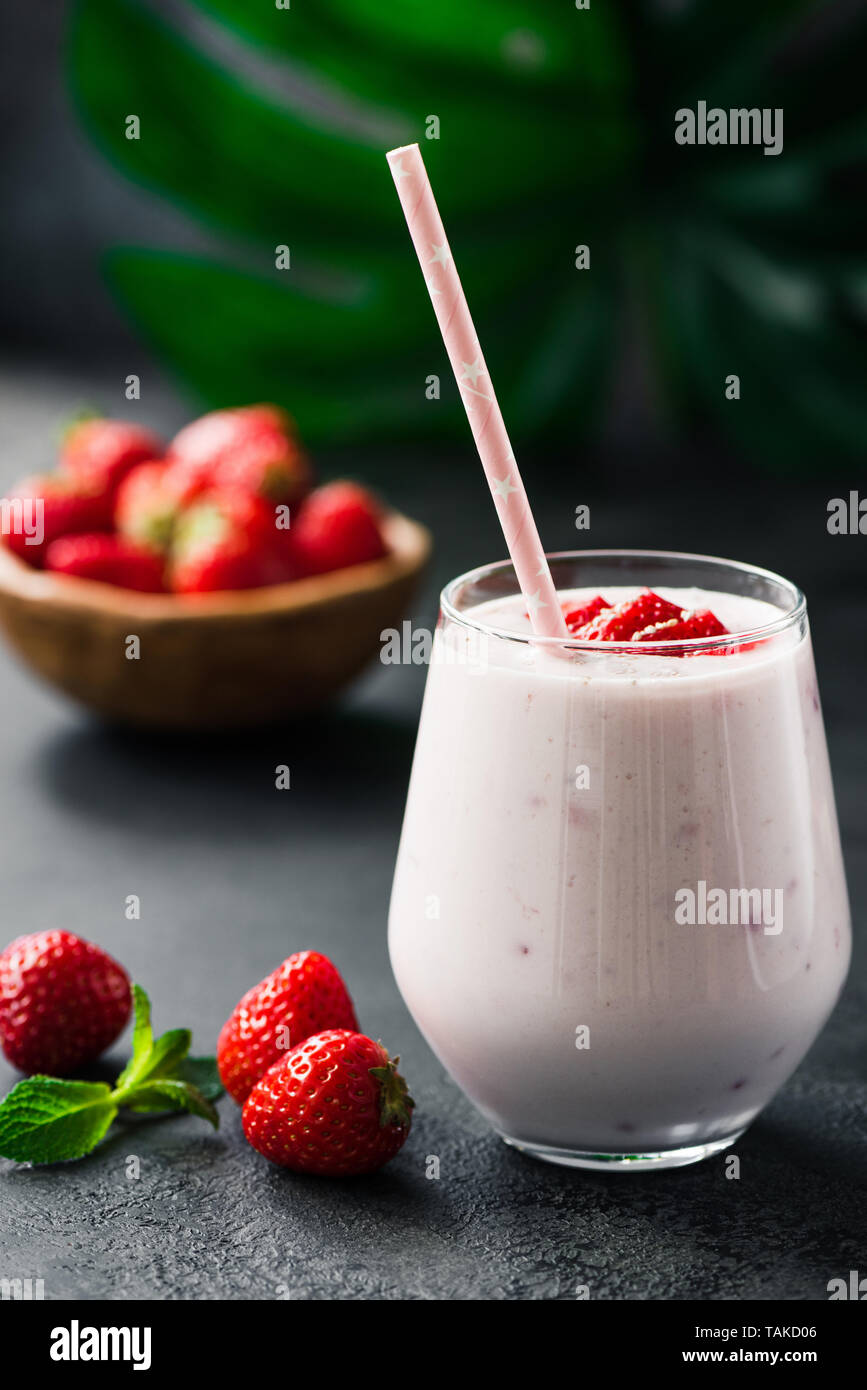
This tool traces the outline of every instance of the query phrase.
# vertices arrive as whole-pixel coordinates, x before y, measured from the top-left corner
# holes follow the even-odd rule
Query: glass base
[[[726,1137],[698,1145],[649,1153],[597,1153],[536,1144],[516,1139],[498,1130],[500,1137],[509,1145],[533,1158],[562,1166],[600,1171],[633,1171],[661,1170],[689,1165],[712,1156],[731,1146],[744,1132],[743,1128]]]

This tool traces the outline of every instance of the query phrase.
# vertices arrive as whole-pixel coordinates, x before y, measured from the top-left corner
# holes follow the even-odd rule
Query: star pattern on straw
[[[539,556],[539,568],[536,573],[536,577],[544,577],[547,573],[548,568],[546,559],[544,555],[540,553]]]
[[[402,177],[410,177],[410,172],[403,168],[403,161],[402,159],[391,165],[395,182],[399,182]]]
[[[533,595],[526,596],[526,601],[530,615],[535,615],[539,609],[549,606],[540,598],[541,589],[537,589]]]
[[[434,287],[434,276],[426,277],[426,283],[431,297],[437,296],[441,296],[442,292]]]
[[[432,243],[430,244],[434,254],[427,264],[438,264],[442,265],[444,269],[447,268],[450,257],[447,245],[439,245]]]
[[[493,484],[493,492],[495,497],[507,500],[511,494],[516,493],[517,489],[513,486],[509,475],[508,474],[502,479],[495,478]]]
[[[478,377],[486,374],[481,364],[481,359],[479,354],[472,364],[462,361],[461,364],[464,369],[461,375],[461,380],[470,380],[474,388],[478,385]]]
[[[473,387],[460,381],[459,384],[462,390],[490,403],[491,397],[482,392],[477,390]],[[465,409],[469,411],[474,410],[468,401],[464,398]]]

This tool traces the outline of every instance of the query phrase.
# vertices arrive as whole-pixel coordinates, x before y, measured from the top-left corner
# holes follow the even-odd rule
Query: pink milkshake
[[[505,1139],[539,1157],[578,1166],[637,1168],[688,1163],[730,1145],[793,1072],[825,1022],[845,979],[850,949],[849,915],[830,776],[803,598],[794,587],[762,570],[699,557],[629,552],[589,552],[551,559],[559,598],[577,606],[599,592],[613,605],[645,585],[682,608],[710,608],[733,636],[645,647],[533,637],[511,565],[493,566],[455,581],[446,589],[428,680],[392,897],[388,940],[397,983],[422,1032],[456,1082]]]

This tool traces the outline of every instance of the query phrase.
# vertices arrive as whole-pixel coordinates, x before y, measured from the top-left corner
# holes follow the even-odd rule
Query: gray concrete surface
[[[43,1278],[48,1299],[571,1299],[582,1282],[596,1299],[825,1299],[827,1280],[863,1266],[867,1249],[867,1074],[867,953],[860,933],[847,992],[824,1036],[794,1078],[738,1145],[743,1177],[727,1182],[721,1160],[658,1176],[565,1173],[524,1159],[491,1134],[431,1056],[403,1007],[390,974],[384,937],[387,903],[423,678],[416,668],[377,669],[361,682],[343,709],[298,726],[207,742],[137,738],[103,729],[30,680],[3,650],[0,654],[0,785],[3,939],[54,924],[93,938],[117,955],[151,994],[157,1027],[190,1025],[198,1052],[212,1051],[220,1025],[242,992],[293,949],[314,945],[334,957],[350,983],[364,1027],[401,1055],[419,1105],[412,1134],[398,1160],[373,1179],[338,1183],[292,1177],[271,1167],[244,1144],[237,1108],[224,1098],[218,1135],[192,1118],[127,1122],[88,1160],[52,1169],[21,1169],[0,1160],[0,1276]],[[862,928],[867,880],[864,811],[865,567],[863,538],[828,538],[823,528],[830,483],[792,493],[776,482],[733,489],[722,476],[699,495],[649,486],[645,495],[583,494],[576,470],[564,465],[537,506],[551,548],[568,545],[575,502],[593,503],[593,543],[702,549],[768,564],[802,583],[810,601],[856,921]],[[468,454],[451,460],[354,460],[358,474],[377,477],[397,503],[435,526],[439,554],[417,616],[430,622],[439,580],[499,553],[494,520]],[[18,370],[6,374],[2,414],[4,483],[46,454],[49,431],[82,391],[82,382]],[[292,792],[273,789],[277,763],[292,767]],[[124,920],[128,893],[142,897],[141,922]],[[109,372],[85,383],[90,400],[108,388]],[[165,395],[153,398],[173,425],[180,409]],[[425,1159],[439,1156],[441,1180],[426,1180]],[[130,1154],[140,1157],[141,1178],[126,1178]],[[0,1091],[15,1076],[0,1062]],[[347,465],[338,458],[322,461],[332,474]]]

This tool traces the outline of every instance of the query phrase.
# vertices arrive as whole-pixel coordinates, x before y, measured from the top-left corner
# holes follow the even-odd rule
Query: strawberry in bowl
[[[82,418],[71,425],[64,435],[59,458],[61,472],[82,487],[93,489],[112,499],[123,479],[133,467],[147,460],[162,457],[163,443],[155,433],[139,425],[94,416]]]
[[[6,497],[11,525],[2,538],[8,548],[31,566],[38,568],[44,564],[47,548],[56,538],[88,532],[108,532],[112,524],[112,502],[104,491],[91,485],[83,485],[63,475],[34,475],[23,479],[10,490]]]
[[[273,509],[257,494],[235,489],[213,487],[200,495],[179,514],[170,551],[170,585],[174,593],[192,595],[222,590],[240,590],[282,583],[296,577],[288,552],[279,542]]]
[[[340,481],[314,488],[313,469],[290,416],[276,405],[260,404],[211,412],[189,423],[165,446],[157,434],[137,424],[97,417],[78,419],[65,433],[56,472],[22,480],[5,498],[12,522],[3,537],[7,546],[33,567],[45,565],[60,574],[137,590],[166,590],[182,595],[253,589],[313,577],[384,558],[388,552],[383,507],[358,482]],[[53,561],[47,557],[52,542],[74,536],[87,536],[89,541],[55,551]],[[41,535],[31,535],[15,517],[33,516],[39,511]],[[156,583],[156,564],[143,561],[144,551],[161,558],[160,579]],[[111,536],[111,543],[92,539],[103,532]]]
[[[381,528],[381,509],[367,491],[353,482],[338,481],[319,488],[310,495],[288,537],[287,549],[298,576],[322,574],[352,565],[380,559],[385,553],[386,547]]]
[[[45,679],[109,719],[139,726],[187,729],[246,726],[317,707],[346,685],[381,648],[382,632],[399,626],[428,556],[431,541],[425,529],[388,508],[360,483],[340,480],[315,486],[312,466],[289,416],[273,405],[255,405],[210,413],[187,425],[166,447],[155,432],[124,422],[92,419],[75,423],[63,442],[56,471],[26,479],[5,497],[0,552],[0,622],[17,653]]]
[[[194,491],[214,486],[242,490],[279,503],[296,504],[309,492],[312,481],[312,469],[298,439],[294,423],[286,412],[273,405],[264,404],[212,412],[187,425],[175,436],[169,448],[169,458]]]
[[[111,584],[135,591],[156,593],[164,590],[162,559],[152,551],[118,535],[95,533],[62,536],[51,542],[46,551],[45,568],[60,574]]]

